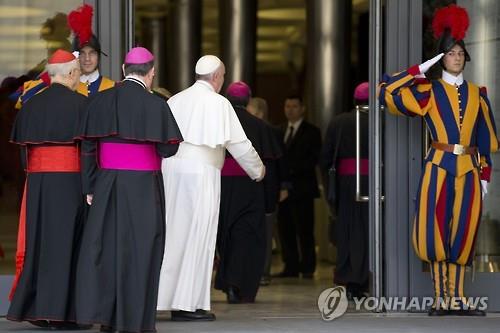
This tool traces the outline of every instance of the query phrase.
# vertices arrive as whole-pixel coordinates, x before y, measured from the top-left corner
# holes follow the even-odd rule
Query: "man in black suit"
[[[321,146],[321,136],[319,128],[304,120],[304,114],[305,110],[300,96],[289,96],[285,101],[284,109],[285,115],[288,120],[287,126],[283,128],[283,140],[286,146],[284,156],[288,163],[291,185],[288,198],[280,203],[278,215],[278,225],[282,248],[282,256],[285,266],[282,272],[275,277],[298,277],[300,271],[304,278],[312,278],[315,270],[316,262],[314,231],[314,198],[319,197],[318,183],[316,177],[316,166],[318,162]]]

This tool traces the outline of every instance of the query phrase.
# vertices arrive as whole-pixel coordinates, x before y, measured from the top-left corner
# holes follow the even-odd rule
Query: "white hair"
[[[64,76],[69,74],[73,69],[79,68],[79,64],[78,59],[74,59],[74,60],[64,63],[46,64],[46,70],[51,77],[58,75]]]
[[[208,81],[212,81],[217,70],[216,70],[211,73],[200,75],[201,74],[196,74],[196,79],[199,80]]]

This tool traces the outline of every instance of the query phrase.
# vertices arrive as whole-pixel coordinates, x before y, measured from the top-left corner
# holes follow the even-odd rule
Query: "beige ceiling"
[[[258,0],[257,27],[257,71],[262,72],[288,71],[287,62],[291,57],[294,62],[301,63],[306,40],[306,21],[305,0]],[[202,50],[203,54],[214,54],[219,55],[220,51],[219,45],[218,8],[218,0],[202,0],[203,7]],[[138,15],[157,15],[160,8],[168,10],[164,0],[135,0]],[[368,7],[368,0],[353,0],[353,12],[367,11]]]

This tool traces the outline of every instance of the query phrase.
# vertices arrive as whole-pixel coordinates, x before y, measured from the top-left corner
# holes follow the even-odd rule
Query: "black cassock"
[[[354,170],[345,170],[348,172],[343,175],[342,161],[353,161],[356,157],[356,115],[354,110],[337,116],[333,119],[327,131],[321,157],[321,167],[325,171],[335,162],[337,169],[336,189],[337,197],[336,207],[337,217],[334,233],[337,249],[337,258],[334,273],[334,282],[362,292],[368,288],[368,203],[356,201],[356,178]],[[368,158],[368,114],[360,112],[360,158],[366,162]],[[360,186],[361,194],[365,196],[368,191],[368,177],[366,173],[360,176]],[[336,154],[335,147],[339,147]]]
[[[221,182],[221,196],[219,220],[217,239],[217,251],[220,258],[215,281],[215,288],[226,292],[228,287],[233,285],[238,291],[243,301],[253,302],[257,293],[264,266],[266,254],[266,232],[265,217],[266,209],[274,210],[273,204],[277,199],[278,192],[270,186],[266,186],[264,182],[255,182],[246,175],[236,176],[225,176],[223,167]],[[237,105],[233,106],[246,135],[263,161],[267,165],[266,161],[271,162],[281,156],[281,148],[271,127],[246,111],[244,107]],[[230,154],[226,152],[226,165],[231,158]],[[265,179],[269,180],[272,175],[266,173]]]
[[[140,81],[126,79],[115,87],[100,93],[92,98],[82,120],[81,134],[84,139],[82,151],[82,169],[84,193],[92,193],[93,197],[84,231],[77,273],[77,320],[81,323],[99,323],[120,330],[133,332],[155,330],[155,323],[159,276],[164,250],[165,229],[164,192],[161,170],[140,170],[124,166],[120,169],[103,167],[101,157],[103,144],[112,144],[119,147],[148,147],[153,146],[159,156],[174,155],[182,136],[167,104],[164,100],[150,93]],[[118,159],[126,157],[127,151],[122,150],[120,155],[110,157]],[[134,164],[134,160],[126,162]]]
[[[25,222],[20,222],[19,232],[22,233],[25,225],[25,250],[24,263],[19,262],[17,285],[12,294],[12,298],[7,318],[13,320],[37,320],[74,321],[74,290],[76,262],[85,208],[79,166],[79,157],[78,142],[74,140],[77,134],[79,118],[85,107],[86,98],[79,94],[60,84],[54,83],[44,91],[30,99],[18,113],[12,130],[11,141],[22,146],[22,154],[27,170],[25,193]],[[22,256],[15,259],[22,261]]]

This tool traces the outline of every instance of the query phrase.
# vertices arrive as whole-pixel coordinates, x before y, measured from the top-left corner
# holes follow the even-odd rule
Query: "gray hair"
[[[212,81],[215,75],[220,69],[222,65],[222,62],[213,72],[206,74],[196,74],[196,80],[201,80],[210,82],[211,81]]]
[[[58,75],[64,76],[69,74],[72,70],[79,68],[79,64],[78,59],[75,59],[71,61],[66,63],[59,63],[51,64],[47,63],[46,66],[46,70],[51,77]]]
[[[201,74],[196,74],[196,80],[211,81],[213,80],[214,76],[214,75],[216,71],[213,72],[208,74],[199,75]]]

